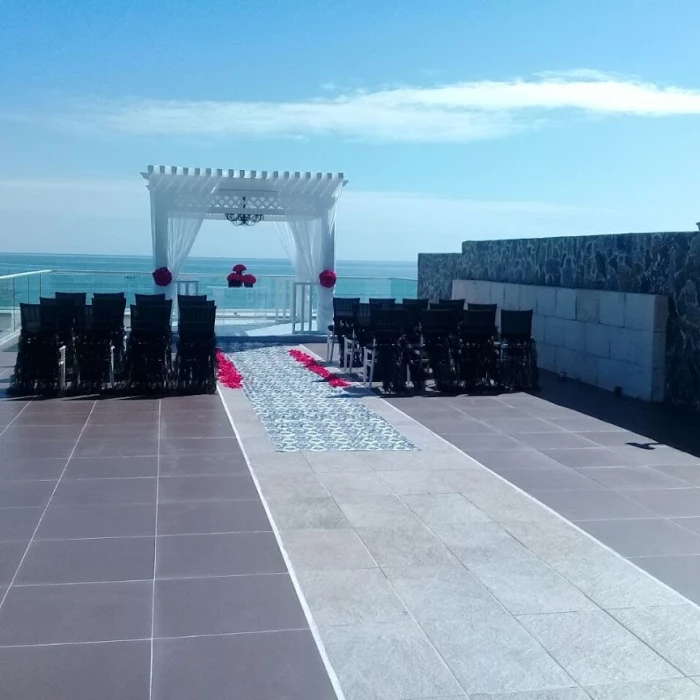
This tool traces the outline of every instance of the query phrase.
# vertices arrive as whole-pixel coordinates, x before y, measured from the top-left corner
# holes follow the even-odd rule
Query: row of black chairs
[[[130,305],[129,328],[125,328],[126,296],[122,293],[94,293],[91,304],[87,304],[86,293],[56,293],[55,298],[41,298],[39,304],[20,304],[21,326],[16,365],[10,388],[17,395],[49,395],[69,391],[75,394],[88,394],[115,391],[137,394],[150,392],[211,393],[216,389],[216,371],[215,304],[204,296],[178,296],[179,318],[174,358],[173,359],[172,303],[164,294],[136,295],[135,304]]]
[[[374,299],[364,304],[356,298],[336,298],[334,302],[334,323],[329,329],[328,358],[331,362],[336,339],[341,349],[341,366],[349,368],[361,365],[363,382],[369,387],[378,379],[386,391],[404,392],[410,382],[416,390],[422,390],[431,377],[437,389],[446,392],[502,389],[511,390],[536,387],[538,383],[536,347],[531,335],[532,311],[500,311],[500,330],[496,324],[497,305],[493,304],[465,304],[465,300],[443,300],[431,303],[427,300],[413,299],[397,303],[392,299]]]

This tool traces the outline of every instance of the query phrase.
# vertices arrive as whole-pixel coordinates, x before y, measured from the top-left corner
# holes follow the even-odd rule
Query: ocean
[[[153,265],[151,256],[115,256],[0,253],[0,276],[36,270],[53,270],[51,274],[0,281],[0,306],[15,305],[21,301],[37,302],[39,296],[50,296],[57,291],[85,291],[88,295],[94,292],[125,291],[131,304],[134,293],[152,293],[154,289],[151,275]],[[210,294],[214,298],[226,293],[239,309],[276,303],[283,287],[280,276],[293,276],[292,263],[283,259],[264,259],[226,260],[218,258],[193,258],[187,260],[180,278],[197,281],[197,292]],[[350,297],[358,296],[365,300],[369,297],[415,298],[417,289],[417,266],[416,262],[338,261],[336,265],[338,280],[335,290],[336,295]],[[258,281],[255,290],[226,290],[226,277],[233,265],[243,262]]]

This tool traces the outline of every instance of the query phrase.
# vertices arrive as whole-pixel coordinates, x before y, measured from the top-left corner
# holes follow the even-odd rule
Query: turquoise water
[[[46,269],[51,269],[54,273],[8,281],[0,280],[0,306],[16,305],[20,302],[36,302],[40,296],[50,296],[56,291],[84,291],[89,295],[94,292],[125,291],[131,304],[134,293],[152,293],[154,289],[151,274],[153,267],[152,259],[147,256],[109,256],[0,253],[0,275]],[[227,304],[239,308],[254,308],[258,306],[270,306],[279,300],[281,284],[275,276],[291,276],[294,272],[288,260],[265,259],[227,260],[210,258],[189,258],[180,278],[196,280],[199,293],[207,293],[211,296],[227,294]],[[417,263],[396,262],[338,261],[336,267],[338,278],[335,293],[339,296],[379,297],[412,298],[416,296]],[[221,290],[226,284],[226,277],[233,265],[242,261],[258,279],[255,290],[238,289]]]

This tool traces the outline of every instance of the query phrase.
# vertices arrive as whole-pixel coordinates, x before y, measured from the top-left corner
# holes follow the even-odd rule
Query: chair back
[[[492,311],[495,313],[497,309],[497,304],[468,303],[467,307],[468,310],[481,311]]]
[[[116,331],[123,330],[124,324],[124,316],[126,301],[125,297],[119,298],[105,298],[97,297],[93,299],[92,312],[92,326],[97,330]]]
[[[382,308],[390,308],[394,307],[396,302],[395,298],[370,298],[368,301],[370,306]]]
[[[207,295],[184,295],[178,294],[178,307],[181,308],[184,306],[201,305],[207,301]]]
[[[465,299],[442,299],[437,302],[430,302],[430,309],[443,310],[456,310],[461,311],[464,309]]]
[[[158,303],[151,303],[131,305],[131,327],[132,333],[170,333],[170,323],[172,306],[170,300]]]
[[[207,304],[195,305],[186,305],[181,308],[178,329],[181,340],[187,340],[192,338],[205,339],[213,338],[215,333],[216,308],[212,300],[211,305]]]
[[[80,306],[85,306],[86,302],[86,293],[82,292],[75,293],[71,292],[58,292],[58,290],[55,294],[55,298],[58,303],[71,303]]]
[[[402,308],[383,308],[376,306],[370,306],[370,326],[376,338],[389,336],[397,340],[403,334],[405,323],[405,317],[406,311]]]
[[[404,298],[402,304],[405,309],[414,308],[419,310],[423,310],[428,309],[429,303],[429,299],[410,299]]]
[[[356,327],[368,327],[370,323],[370,304],[366,303],[356,303],[353,307],[353,325]]]
[[[122,300],[126,301],[124,292],[110,293],[102,293],[95,292],[93,295],[93,303],[98,300],[100,301],[111,300]]]
[[[501,336],[508,340],[528,340],[531,338],[532,324],[532,310],[523,311],[507,310],[501,310]]]
[[[136,305],[150,304],[154,304],[161,303],[166,301],[165,294],[163,293],[161,294],[135,294],[135,301]]]
[[[422,336],[447,336],[457,331],[461,314],[460,310],[446,309],[434,309],[430,309],[421,311],[420,318]]]
[[[21,331],[27,333],[36,333],[40,331],[41,327],[41,308],[40,304],[36,304],[20,303]]]
[[[347,317],[348,315],[352,315],[353,311],[355,305],[360,303],[360,297],[351,298],[339,297],[333,297],[333,306],[334,316],[342,316]]]
[[[461,328],[463,336],[477,337],[494,336],[496,329],[496,314],[495,309],[491,310],[477,310],[469,309],[463,311],[462,324]]]

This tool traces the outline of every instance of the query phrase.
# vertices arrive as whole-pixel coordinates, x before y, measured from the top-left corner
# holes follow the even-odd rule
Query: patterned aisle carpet
[[[361,401],[357,389],[333,388],[291,357],[287,347],[269,346],[232,345],[225,349],[243,376],[243,388],[253,408],[261,420],[277,451],[283,452],[306,451],[347,451],[412,450],[417,449],[382,418],[366,407]]]

